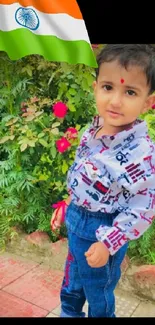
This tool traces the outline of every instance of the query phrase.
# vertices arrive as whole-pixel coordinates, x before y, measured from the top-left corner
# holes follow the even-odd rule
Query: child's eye
[[[101,87],[108,91],[112,89],[112,86],[108,85],[104,85]]]
[[[128,94],[131,96],[135,96],[136,95],[135,91],[131,90],[127,90]]]

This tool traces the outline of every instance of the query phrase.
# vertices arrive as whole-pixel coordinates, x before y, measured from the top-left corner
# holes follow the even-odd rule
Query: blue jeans
[[[66,218],[66,225],[68,233],[68,242],[69,250],[65,265],[65,272],[61,289],[60,297],[61,301],[61,312],[60,317],[85,317],[85,314],[82,310],[86,300],[88,301],[88,317],[115,317],[115,301],[114,290],[121,276],[121,271],[120,267],[126,253],[127,248],[127,244],[122,247],[115,255],[109,257],[108,263],[104,266],[99,268],[93,268],[88,265],[84,254],[93,243],[98,241],[95,236],[95,230],[102,224],[109,226],[111,226],[114,219],[118,213],[117,211],[112,215],[99,212],[91,212],[86,210],[71,203],[67,209]]]

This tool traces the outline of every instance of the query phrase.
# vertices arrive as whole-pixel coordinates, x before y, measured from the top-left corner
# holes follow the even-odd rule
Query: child
[[[84,133],[76,153],[75,161],[68,172],[67,185],[70,195],[68,200],[64,202],[66,211],[65,219],[68,235],[69,254],[66,261],[65,272],[61,290],[61,317],[84,317],[83,306],[86,300],[88,301],[88,317],[115,317],[115,303],[114,290],[120,278],[121,273],[120,267],[126,253],[129,241],[139,238],[151,225],[154,217],[155,193],[155,147],[148,134],[146,122],[137,118],[140,114],[146,112],[155,102],[155,54],[155,48],[148,44],[109,44],[104,47],[98,57],[98,68],[96,72],[96,80],[93,84],[97,108],[99,114],[95,116],[91,125]],[[52,223],[55,229],[60,226],[62,214],[62,208],[53,211]]]

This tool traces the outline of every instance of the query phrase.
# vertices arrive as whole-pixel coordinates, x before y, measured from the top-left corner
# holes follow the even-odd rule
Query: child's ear
[[[154,104],[155,106],[155,94],[153,94],[149,96],[148,97],[145,104],[143,111],[143,113],[148,111]]]
[[[94,92],[94,96],[96,96],[97,85],[97,81],[93,81],[92,87],[93,87]]]
[[[94,80],[92,86],[94,90],[95,92],[97,82],[95,81]]]

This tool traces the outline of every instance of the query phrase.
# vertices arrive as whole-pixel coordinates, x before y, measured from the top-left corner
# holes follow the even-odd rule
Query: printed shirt
[[[123,245],[129,241],[140,237],[150,226],[154,218],[155,196],[155,145],[149,137],[146,121],[136,120],[134,124],[130,129],[120,132],[113,136],[106,136],[104,135],[97,139],[95,136],[98,131],[103,125],[104,121],[101,117],[97,115],[93,119],[92,123],[83,134],[76,152],[75,161],[68,171],[67,180],[67,186],[73,203],[92,211],[102,211],[105,213],[113,213],[117,210],[118,214],[113,222],[112,227],[101,225],[96,231],[97,240],[102,241],[108,248],[111,255],[115,254]]]

